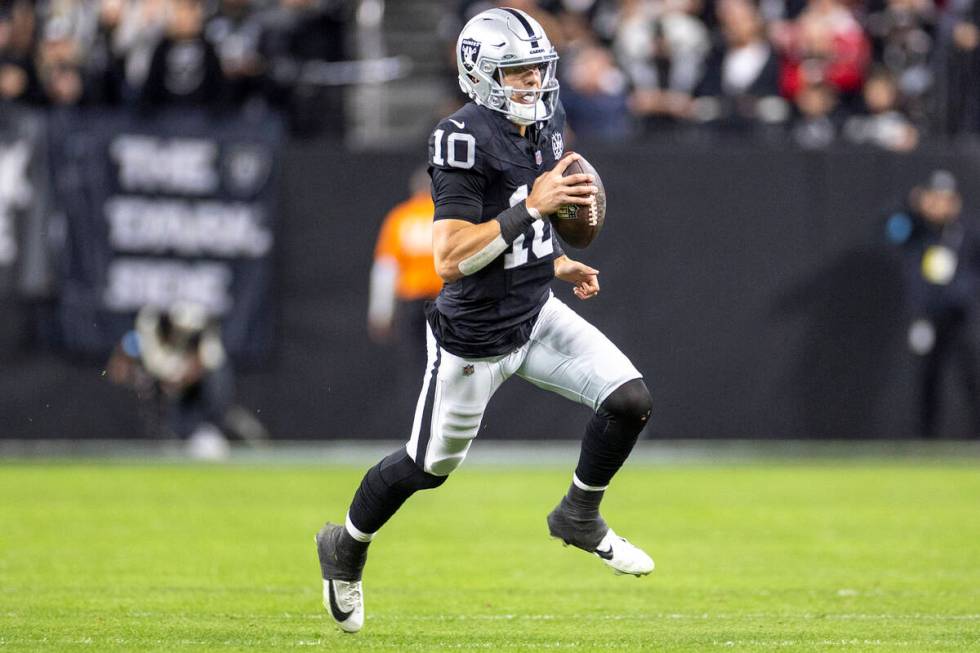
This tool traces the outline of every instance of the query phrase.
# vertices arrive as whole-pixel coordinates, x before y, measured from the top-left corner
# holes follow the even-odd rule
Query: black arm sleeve
[[[557,234],[552,226],[552,237],[553,245],[555,253],[555,259],[565,255],[565,251]]]
[[[432,195],[435,207],[434,219],[460,219],[475,223],[481,222],[483,210],[483,197],[486,181],[483,175],[472,171],[453,170],[431,167],[430,172],[432,180]]]

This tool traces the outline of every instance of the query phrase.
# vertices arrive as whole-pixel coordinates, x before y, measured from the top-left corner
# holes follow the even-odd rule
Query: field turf
[[[305,465],[227,465],[9,462],[0,466],[0,651],[278,651],[289,650],[414,651],[462,650],[693,651],[750,650],[833,651],[980,651],[980,466],[974,461],[847,461],[632,465],[618,477],[604,505],[604,515],[620,533],[649,549],[658,569],[644,579],[614,576],[598,559],[548,538],[544,518],[568,483],[567,469],[464,466],[442,489],[417,495],[375,540],[365,575],[366,627],[358,636],[339,633],[320,606],[320,584],[312,537],[325,518],[340,520],[364,468]]]

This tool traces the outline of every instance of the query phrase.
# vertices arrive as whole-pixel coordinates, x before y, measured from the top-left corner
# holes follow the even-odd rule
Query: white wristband
[[[507,250],[509,246],[502,236],[498,236],[477,252],[468,258],[461,261],[458,265],[460,272],[465,276],[472,274],[482,269],[502,253]]]
[[[527,212],[535,219],[538,220],[542,219],[542,215],[541,215],[540,211],[535,208],[526,207]]]

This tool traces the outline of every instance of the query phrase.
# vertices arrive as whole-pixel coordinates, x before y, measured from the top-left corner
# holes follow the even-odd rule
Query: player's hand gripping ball
[[[595,238],[603,227],[606,210],[606,195],[602,181],[594,167],[580,154],[579,159],[571,163],[563,172],[563,177],[575,174],[590,174],[594,176],[597,192],[589,205],[580,205],[568,204],[561,207],[551,217],[551,222],[563,241],[571,247],[581,249],[587,247]],[[564,156],[571,155],[572,151],[566,151]]]

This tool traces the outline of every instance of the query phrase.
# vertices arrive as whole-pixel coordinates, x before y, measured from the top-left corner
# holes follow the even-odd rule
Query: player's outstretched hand
[[[561,159],[553,169],[539,176],[535,181],[531,191],[526,200],[526,206],[530,209],[537,209],[544,217],[553,214],[562,206],[567,204],[588,205],[593,201],[592,196],[597,193],[594,176],[587,174],[575,174],[563,176],[565,169],[573,162],[581,158],[578,154],[573,153]]]
[[[599,271],[580,262],[569,259],[566,255],[555,260],[555,277],[574,285],[573,292],[580,300],[587,300],[598,295],[600,287],[598,280]]]

